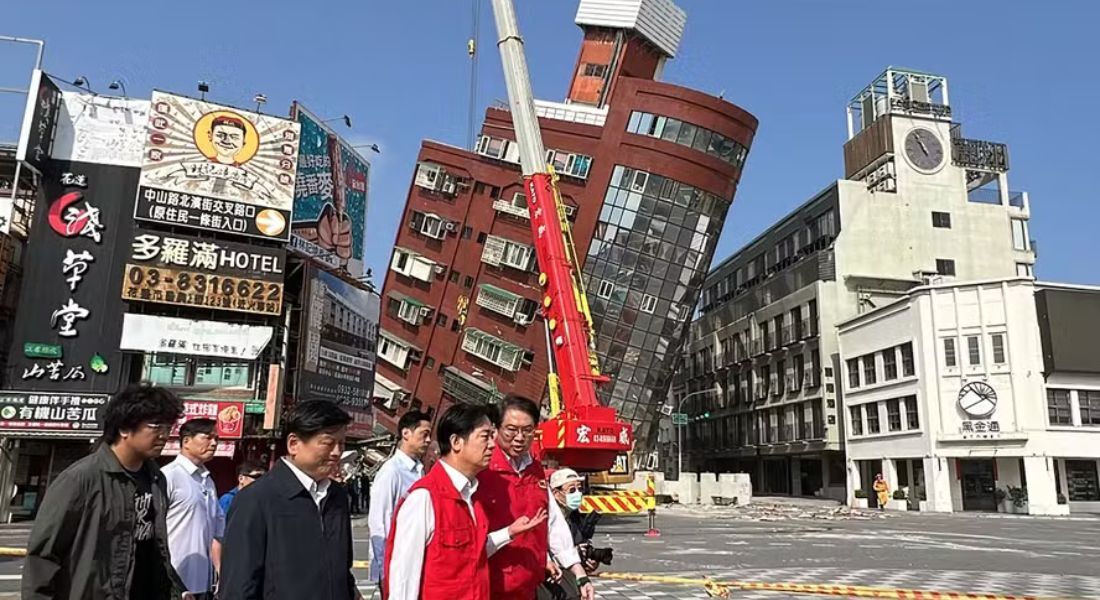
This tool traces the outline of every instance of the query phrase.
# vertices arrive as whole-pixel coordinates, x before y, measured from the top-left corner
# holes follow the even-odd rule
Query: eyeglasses
[[[507,439],[512,439],[516,437],[521,433],[528,438],[533,436],[535,431],[535,426],[530,426],[522,428],[518,428],[513,426],[506,426],[501,429],[501,436]]]
[[[172,424],[168,424],[155,422],[149,422],[144,424],[144,428],[145,427],[159,434],[166,434],[170,433],[172,428]]]
[[[243,475],[251,479],[257,479],[263,476],[264,474],[263,472],[260,472],[256,473],[250,473]]]

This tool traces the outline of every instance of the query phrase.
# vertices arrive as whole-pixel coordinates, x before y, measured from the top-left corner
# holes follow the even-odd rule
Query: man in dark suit
[[[239,493],[230,509],[223,547],[223,558],[219,597],[223,600],[354,600],[359,596],[352,572],[352,541],[348,494],[345,488],[329,479],[341,457],[350,416],[335,404],[327,401],[308,401],[299,404],[290,411],[285,422],[287,457],[279,460],[268,474]]]

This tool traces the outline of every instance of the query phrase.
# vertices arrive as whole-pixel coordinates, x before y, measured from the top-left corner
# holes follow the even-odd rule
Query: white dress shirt
[[[213,540],[224,536],[225,516],[219,505],[215,487],[207,469],[181,455],[162,469],[167,484],[168,506],[166,517],[171,561],[189,592],[204,593],[212,590],[214,581],[213,565],[210,554]]]
[[[557,501],[553,496],[553,491],[548,489],[549,502],[548,513],[548,539],[550,552],[560,565],[568,569],[580,562],[579,554],[573,541],[572,533]],[[534,462],[530,455],[526,454],[514,460],[508,460],[517,473],[521,473]]]
[[[410,487],[423,476],[423,464],[397,448],[392,457],[381,466],[375,476],[370,489],[370,503],[368,515],[368,525],[370,534],[371,558],[369,580],[377,582],[382,572],[386,540],[391,528],[393,515],[398,503],[407,496]]]
[[[325,480],[317,481],[300,469],[288,458],[284,457],[283,459],[286,464],[310,494],[319,509],[322,502],[327,495],[331,482],[330,478]]]
[[[434,508],[429,490],[419,489],[409,493],[397,516],[396,531],[401,533],[393,539],[393,548],[388,575],[389,600],[419,600],[425,551],[434,534],[435,524]],[[467,505],[473,518],[477,519],[471,499],[478,486],[476,478],[472,481],[444,461],[439,461],[435,468],[443,468]],[[512,540],[506,528],[489,533],[486,545],[486,553],[489,557]]]

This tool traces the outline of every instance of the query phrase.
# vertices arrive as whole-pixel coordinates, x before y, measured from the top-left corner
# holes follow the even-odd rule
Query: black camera
[[[582,561],[589,561],[600,564],[611,565],[613,558],[613,548],[597,548],[588,543],[578,546],[579,553]]]

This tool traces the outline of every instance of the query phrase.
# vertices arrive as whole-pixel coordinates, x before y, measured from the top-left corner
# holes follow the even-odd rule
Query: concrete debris
[[[824,521],[847,520],[872,520],[889,518],[891,513],[876,510],[851,508],[844,505],[838,505],[834,502],[822,502],[808,503],[800,501],[789,502],[770,498],[765,500],[754,499],[752,504],[737,506],[689,505],[673,505],[667,508],[675,512],[684,512],[708,517],[763,522],[774,522],[792,520],[819,520]]]

